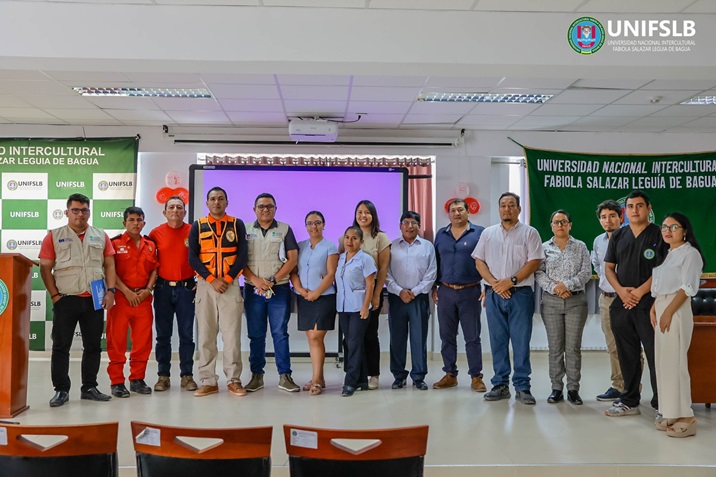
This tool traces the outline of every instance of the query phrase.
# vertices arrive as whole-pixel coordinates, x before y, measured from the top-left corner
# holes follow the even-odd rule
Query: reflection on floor
[[[423,424],[431,425],[425,471],[427,476],[573,476],[673,476],[716,476],[716,408],[708,409],[702,404],[693,405],[699,424],[698,435],[687,439],[673,439],[654,429],[652,411],[648,404],[651,394],[648,378],[644,379],[644,403],[640,417],[608,418],[602,414],[609,404],[597,402],[595,396],[608,388],[608,357],[603,351],[584,353],[581,394],[585,404],[577,407],[566,402],[547,404],[546,399],[550,391],[546,352],[533,352],[532,390],[538,402],[536,406],[526,406],[511,400],[487,403],[480,394],[470,391],[470,380],[460,374],[458,387],[445,390],[418,391],[410,386],[400,390],[391,390],[392,377],[388,370],[388,356],[384,354],[380,390],[356,393],[351,399],[339,397],[343,374],[330,358],[325,368],[328,386],[323,395],[311,396],[307,392],[287,393],[277,389],[278,380],[273,363],[268,363],[265,389],[241,398],[230,395],[226,390],[225,380],[220,380],[220,394],[200,398],[180,389],[178,376],[172,377],[172,388],[165,392],[100,403],[79,400],[80,363],[78,354],[73,354],[70,373],[74,383],[69,402],[60,408],[51,409],[48,404],[52,391],[47,353],[32,353],[30,367],[29,410],[14,419],[24,424],[61,424],[120,421],[119,460],[122,476],[137,475],[129,425],[131,419],[192,427],[230,427],[274,425],[272,455],[273,475],[288,476],[287,458],[282,438],[282,425],[286,423],[332,428],[396,427]],[[304,360],[293,362],[293,377],[300,386],[310,378],[310,363]],[[440,360],[432,360],[427,381],[430,385],[442,376]],[[109,393],[109,383],[104,360],[99,379],[101,392]],[[147,383],[152,387],[155,381],[156,365],[150,361]],[[485,382],[490,388],[491,360],[485,355]],[[245,384],[250,376],[245,368],[243,379]]]

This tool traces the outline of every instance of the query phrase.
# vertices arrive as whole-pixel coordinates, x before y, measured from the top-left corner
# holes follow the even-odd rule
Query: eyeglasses
[[[75,215],[83,214],[84,215],[89,215],[90,213],[90,209],[88,208],[81,208],[83,209],[77,208],[71,208],[70,211],[72,213]]]
[[[263,204],[261,205],[257,205],[256,208],[260,210],[273,210],[276,206],[272,204],[263,205]]]
[[[554,221],[550,224],[555,227],[560,226],[565,226],[569,224],[570,222],[567,220],[556,220],[558,221]]]
[[[316,221],[312,221],[314,222],[307,221],[305,224],[306,227],[315,226],[317,227],[323,224],[325,222],[318,220]]]
[[[676,232],[678,229],[683,228],[683,227],[677,224],[672,224],[674,225],[660,225],[662,226],[660,228],[662,232],[666,232],[669,230],[673,231],[671,232]]]
[[[402,222],[401,220],[401,225],[408,227],[419,227],[419,223],[417,221],[411,220],[403,220]]]

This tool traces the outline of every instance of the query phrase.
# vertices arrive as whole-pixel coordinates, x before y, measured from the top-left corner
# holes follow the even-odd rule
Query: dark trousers
[[[344,385],[355,388],[359,385],[367,384],[367,370],[364,357],[365,351],[364,339],[369,322],[369,318],[361,320],[359,312],[339,312],[339,324],[344,337],[345,352],[344,367],[345,375]]]
[[[171,340],[173,329],[174,314],[176,314],[177,327],[179,339],[180,376],[193,375],[193,370],[195,345],[193,333],[194,329],[195,307],[194,301],[196,291],[183,286],[177,286],[173,287],[166,284],[157,283],[154,294],[154,302],[156,339],[155,354],[158,365],[158,376],[170,376],[171,360]]]
[[[69,374],[69,354],[77,325],[79,322],[83,346],[83,352],[81,364],[82,391],[86,391],[98,385],[97,376],[100,364],[101,346],[101,339],[104,327],[104,310],[94,310],[92,297],[65,296],[53,305],[52,347],[51,360],[51,377],[55,391],[62,391],[69,392],[71,385]]]
[[[378,332],[379,328],[380,312],[383,306],[384,300],[383,294],[381,293],[378,309],[369,311],[368,324],[364,339],[365,353],[364,358],[366,362],[368,376],[380,376],[380,355],[381,353]]]
[[[481,329],[480,313],[482,308],[479,298],[481,291],[480,286],[477,286],[456,290],[443,285],[438,287],[438,300],[437,304],[439,329],[441,341],[441,353],[444,365],[443,371],[454,376],[458,374],[457,363],[457,345],[458,325],[462,328],[465,343],[468,366],[468,374],[472,377],[481,376],[483,366],[481,341],[480,337]]]
[[[413,381],[423,381],[428,371],[427,366],[427,341],[429,317],[429,299],[427,294],[419,294],[409,303],[405,303],[397,294],[388,294],[389,306],[390,352],[390,369],[395,379],[406,379],[408,375],[406,368],[406,359],[408,336],[410,340],[411,358],[411,367],[410,376]]]
[[[654,299],[649,296],[645,296],[636,308],[628,310],[623,307],[623,303],[619,297],[615,298],[610,308],[610,321],[615,340],[624,382],[624,390],[620,396],[621,402],[630,407],[637,407],[640,402],[640,386],[642,374],[641,353],[642,345],[649,369],[651,386],[653,391],[651,405],[654,409],[658,409],[658,398],[655,363],[655,333],[650,321],[649,311]]]

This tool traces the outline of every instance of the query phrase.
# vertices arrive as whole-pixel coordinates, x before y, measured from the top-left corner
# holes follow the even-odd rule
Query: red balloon
[[[466,203],[468,207],[469,214],[477,214],[481,208],[481,205],[477,199],[468,197],[463,199]],[[447,200],[444,207],[446,213],[449,213],[449,204],[458,198],[452,198]]]

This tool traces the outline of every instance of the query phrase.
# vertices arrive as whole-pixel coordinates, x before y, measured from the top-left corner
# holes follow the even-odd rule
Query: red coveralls
[[[126,361],[127,335],[129,326],[132,345],[130,352],[130,370],[129,381],[145,378],[147,362],[152,349],[152,330],[153,320],[151,295],[137,306],[132,307],[123,293],[118,290],[115,296],[115,305],[108,313],[106,329],[107,350],[110,361],[108,372],[112,386],[124,383],[124,365]],[[143,236],[138,249],[135,243],[126,232],[111,240],[116,252],[115,257],[116,274],[127,287],[137,291],[146,288],[151,272],[158,267],[158,262],[155,243]]]

